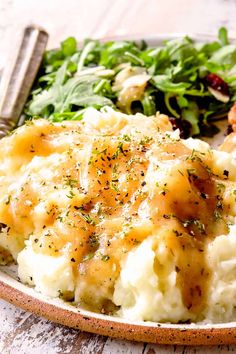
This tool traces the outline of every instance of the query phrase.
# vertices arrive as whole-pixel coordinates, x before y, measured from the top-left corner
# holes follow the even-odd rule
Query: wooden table
[[[7,53],[14,41],[20,27],[32,22],[39,24],[47,29],[50,34],[49,47],[55,46],[67,36],[73,35],[80,39],[87,37],[104,37],[117,35],[138,34],[143,35],[159,33],[181,32],[188,33],[192,32],[216,34],[218,28],[223,25],[227,26],[232,37],[236,35],[236,0],[115,0],[69,0],[65,1],[53,0],[0,0],[0,68],[7,63]],[[201,353],[221,353],[236,352],[236,346],[201,347],[161,346],[115,340],[82,332],[57,325],[16,308],[0,300],[0,354],[16,353],[33,354],[73,353],[90,354],[96,353],[111,354],[121,353],[130,354],[157,354],[173,353],[177,354],[184,353],[188,354]]]

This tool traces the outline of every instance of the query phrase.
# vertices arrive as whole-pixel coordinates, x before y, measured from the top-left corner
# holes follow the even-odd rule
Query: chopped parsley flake
[[[71,190],[70,189],[69,194],[65,195],[69,198],[72,199],[75,195],[73,191]]]

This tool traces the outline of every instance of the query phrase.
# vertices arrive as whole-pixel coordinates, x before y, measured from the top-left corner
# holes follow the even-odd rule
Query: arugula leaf
[[[229,44],[228,35],[227,29],[225,27],[221,27],[219,30],[218,35],[219,42],[220,42],[222,46],[225,46]]]
[[[215,52],[210,58],[207,64],[209,69],[211,68],[210,65],[211,65],[215,68],[214,71],[226,70],[231,68],[232,66],[236,64],[236,46],[234,45],[226,45]]]
[[[76,52],[77,48],[77,43],[74,37],[69,37],[61,43],[61,50],[64,56],[67,57],[72,55]]]
[[[195,101],[191,101],[188,103],[188,107],[183,109],[182,112],[182,118],[187,121],[191,124],[191,134],[193,135],[197,135],[200,133],[199,122],[199,110],[198,106]]]
[[[189,83],[182,82],[176,83],[172,82],[170,78],[166,75],[155,75],[152,79],[153,84],[160,90],[164,92],[168,92],[172,93],[183,94],[187,88],[188,88],[192,85]]]
[[[44,90],[33,100],[29,106],[28,110],[29,114],[34,115],[39,115],[43,111],[49,106],[54,106],[54,113],[60,113],[65,112],[71,109],[72,105],[75,105],[79,107],[85,107],[92,106],[96,108],[100,108],[106,105],[112,106],[113,104],[111,100],[107,98],[94,93],[93,88],[94,84],[98,83],[101,79],[91,75],[71,78],[63,85],[65,70],[63,70],[63,74],[59,75],[54,84],[48,91]]]
[[[128,99],[132,103],[129,108],[128,113],[142,112],[146,115],[155,114],[157,110],[180,119],[188,121],[191,125],[191,135],[210,134],[216,132],[212,121],[225,117],[230,107],[236,100],[236,45],[229,43],[227,30],[223,26],[218,33],[218,40],[206,43],[196,43],[188,36],[167,41],[160,46],[150,48],[144,42],[138,43],[131,41],[110,41],[106,43],[88,39],[78,47],[75,38],[71,37],[62,42],[60,47],[46,52],[37,78],[25,108],[26,119],[30,119],[35,116],[42,116],[53,121],[74,120],[81,120],[86,109],[91,106],[99,109],[107,105],[124,111],[126,106],[120,104],[120,99]],[[226,105],[211,95],[206,84],[206,78],[209,73],[214,73],[222,78],[229,87],[230,99]],[[140,73],[152,76],[143,86],[137,83],[138,95],[133,98],[131,93],[135,91],[135,75]],[[130,87],[130,80],[134,83]]]
[[[143,109],[143,113],[148,116],[155,115],[156,111],[156,107],[154,95],[153,97],[152,93],[153,89],[147,89],[141,102]]]
[[[139,58],[140,51],[138,47],[134,42],[123,41],[121,42],[110,42],[106,43],[102,49],[101,54],[99,65],[103,65],[106,67],[111,68],[120,64],[124,63],[129,62],[135,65],[144,65],[143,59]]]
[[[180,108],[184,108],[188,107],[189,104],[187,99],[182,95],[179,95],[177,98],[177,104],[178,104]]]

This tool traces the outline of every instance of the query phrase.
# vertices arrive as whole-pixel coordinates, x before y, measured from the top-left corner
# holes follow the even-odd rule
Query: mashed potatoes
[[[19,265],[18,271],[21,281],[50,297],[58,296],[95,311],[114,314],[131,319],[169,322],[194,321],[221,322],[235,320],[236,290],[236,176],[234,152],[223,146],[222,151],[211,150],[208,144],[195,139],[181,140],[177,131],[173,132],[166,116],[146,117],[140,114],[129,116],[107,109],[100,112],[90,108],[82,122],[66,122],[53,124],[45,120],[35,120],[18,129],[10,136],[0,141],[0,260],[5,264],[11,255]]]

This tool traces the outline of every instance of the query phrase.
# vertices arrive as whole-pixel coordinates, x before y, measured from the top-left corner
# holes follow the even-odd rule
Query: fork
[[[20,40],[18,46],[18,50],[12,53],[10,59],[10,64],[4,69],[0,84],[0,139],[10,133],[10,131],[16,127],[18,123],[25,104],[38,71],[43,58],[43,56],[48,40],[48,35],[45,30],[37,26],[32,25],[26,27]]]

